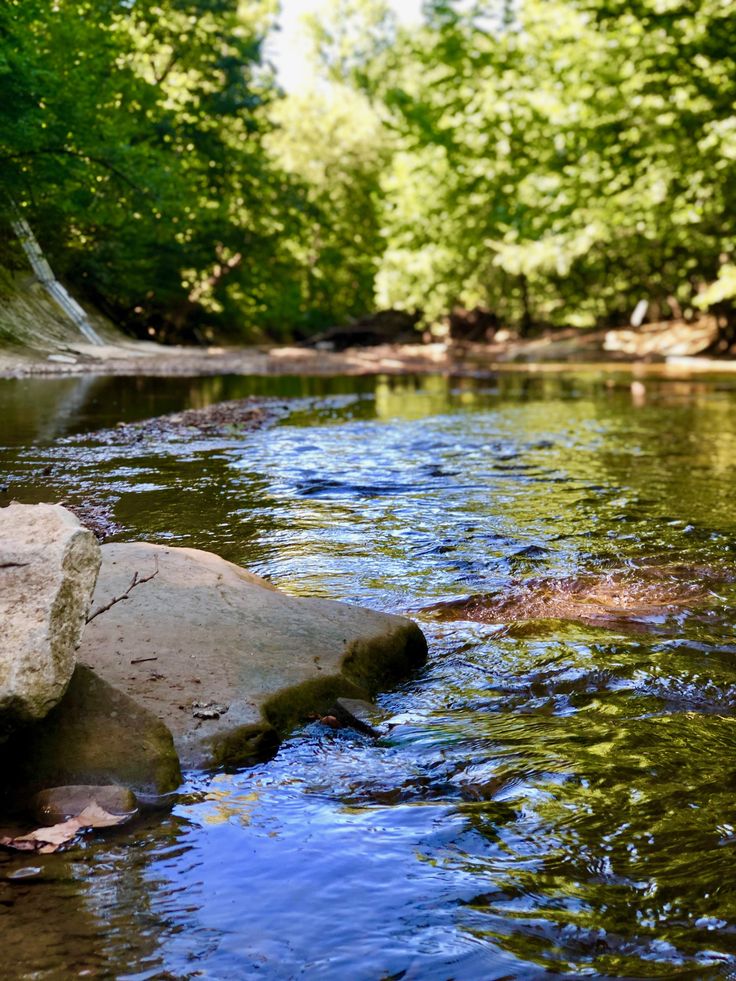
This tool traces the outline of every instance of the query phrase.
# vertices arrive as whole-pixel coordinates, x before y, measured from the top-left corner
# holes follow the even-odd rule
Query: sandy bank
[[[626,329],[593,331],[567,330],[528,340],[506,337],[502,342],[470,343],[386,344],[335,351],[300,346],[174,347],[124,339],[118,334],[114,342],[101,346],[68,340],[52,349],[7,348],[0,351],[0,377],[80,375],[84,374],[174,376],[199,376],[229,374],[252,375],[290,375],[447,374],[483,376],[501,371],[558,371],[564,368],[577,370],[630,371],[636,374],[678,376],[705,372],[728,373],[736,370],[736,358],[709,358],[705,353],[715,341],[716,327],[714,319],[705,317],[698,323],[671,322],[645,325],[638,330]]]

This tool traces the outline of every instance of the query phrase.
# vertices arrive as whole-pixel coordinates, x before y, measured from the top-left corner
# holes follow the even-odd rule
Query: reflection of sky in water
[[[322,767],[335,768],[336,761],[332,745],[319,754],[311,740],[300,769],[300,781],[272,788],[256,774],[218,781],[226,800],[214,806],[210,801],[186,809],[191,820],[206,827],[206,847],[200,832],[192,831],[193,851],[202,861],[187,877],[172,869],[177,884],[198,898],[197,928],[219,932],[218,975],[237,977],[239,972],[263,968],[271,978],[290,978],[304,970],[305,975],[372,979],[403,970],[408,960],[418,968],[433,963],[440,949],[445,966],[472,959],[486,974],[496,962],[455,930],[455,904],[465,876],[460,872],[448,877],[436,870],[434,857],[446,850],[454,851],[465,821],[448,806],[427,808],[400,804],[386,810],[333,806],[309,787],[310,777],[320,780]],[[374,751],[349,748],[341,765],[375,770]],[[191,937],[175,942],[179,956],[192,951]],[[463,888],[469,898],[475,888],[471,878]],[[221,857],[213,869],[209,863],[213,852]],[[257,909],[250,908],[248,896],[257,897]]]
[[[726,872],[736,830],[731,761],[736,747],[733,584],[723,581],[701,607],[654,618],[635,633],[541,619],[511,633],[493,624],[425,621],[433,658],[418,678],[381,699],[395,725],[380,743],[311,725],[286,743],[275,760],[236,775],[194,779],[171,816],[49,863],[32,888],[46,917],[26,964],[112,965],[119,977],[318,978],[532,978],[586,973],[596,977],[714,977],[735,955],[736,892]],[[439,600],[616,568],[634,577],[650,563],[685,563],[689,583],[731,568],[736,541],[733,473],[736,462],[734,395],[703,383],[648,382],[644,401],[594,375],[564,378],[316,380],[179,379],[139,385],[138,401],[115,382],[39,390],[25,419],[22,398],[0,386],[5,425],[0,456],[19,500],[45,495],[107,503],[122,526],[121,539],[144,538],[215,549],[298,593],[336,596],[384,609],[415,610]],[[113,421],[254,392],[301,397],[282,424],[241,437],[165,439],[118,445],[115,436],[73,436]],[[32,932],[30,885],[15,892],[14,940]],[[69,408],[52,443],[52,394]],[[72,930],[57,929],[54,907],[71,917]],[[41,492],[38,472],[50,466]]]

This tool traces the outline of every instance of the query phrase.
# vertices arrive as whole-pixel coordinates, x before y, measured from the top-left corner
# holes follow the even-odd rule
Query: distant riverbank
[[[654,330],[584,333],[573,330],[531,340],[508,339],[495,343],[436,342],[425,344],[386,344],[335,351],[304,346],[194,347],[166,347],[151,343],[126,340],[100,347],[82,343],[68,343],[56,350],[42,351],[18,348],[0,351],[0,377],[57,376],[100,374],[127,376],[202,376],[226,374],[257,375],[313,375],[428,374],[485,375],[503,371],[555,371],[568,367],[631,371],[637,374],[662,375],[736,371],[736,359],[696,353],[697,344],[657,344]]]

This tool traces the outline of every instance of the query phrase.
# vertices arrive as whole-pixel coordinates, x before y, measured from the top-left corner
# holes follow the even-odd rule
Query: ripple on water
[[[110,426],[115,416],[98,383],[90,389],[99,407],[77,400],[58,443],[46,428],[53,413],[38,405],[40,436],[22,436],[2,457],[16,496],[27,501],[50,495],[107,506],[123,537],[215,549],[297,593],[334,596],[388,610],[419,612],[433,652],[429,665],[405,686],[380,698],[390,718],[379,741],[311,724],[285,743],[275,760],[240,773],[190,777],[170,818],[150,817],[124,836],[91,840],[67,856],[45,857],[31,875],[28,860],[0,857],[0,910],[12,978],[79,976],[146,978],[487,979],[589,976],[615,978],[736,976],[736,891],[730,871],[736,839],[736,646],[733,641],[736,431],[733,391],[700,385],[696,396],[652,382],[644,407],[595,376],[500,379],[495,388],[441,379],[313,382],[281,393],[273,380],[261,392],[306,396],[277,427],[252,433],[142,440],[126,446],[81,431]],[[138,392],[145,404],[175,409],[253,393],[244,380],[186,380]],[[18,410],[19,432],[27,433],[30,418]],[[127,419],[146,415],[131,401]]]

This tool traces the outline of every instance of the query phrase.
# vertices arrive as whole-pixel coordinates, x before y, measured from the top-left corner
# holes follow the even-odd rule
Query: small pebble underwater
[[[268,578],[288,592],[343,600],[415,617],[430,640],[430,662],[403,686],[378,698],[390,724],[380,739],[311,722],[284,742],[275,758],[239,772],[190,775],[170,811],[155,812],[54,856],[0,854],[0,931],[5,979],[322,979],[340,981],[573,978],[736,978],[736,565],[736,378],[650,379],[632,395],[630,375],[592,370],[557,374],[511,373],[492,378],[81,378],[0,381],[0,502],[52,500],[98,508],[118,541],[140,540],[210,549]],[[117,439],[115,424],[252,394],[278,400],[278,419],[256,431],[156,433]]]

